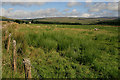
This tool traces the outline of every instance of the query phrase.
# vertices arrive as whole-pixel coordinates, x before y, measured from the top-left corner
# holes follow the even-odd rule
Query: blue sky
[[[68,3],[66,2],[48,2],[46,3],[45,4],[40,6],[41,5],[36,5],[34,4],[30,6],[26,6],[16,5],[15,6],[10,4],[9,2],[8,5],[3,5],[2,7],[6,9],[13,8],[14,7],[13,11],[23,9],[21,10],[32,11],[43,9],[51,8],[55,8],[59,10],[60,11],[62,11],[67,8],[71,10],[70,11],[74,9],[76,9],[80,11],[82,10],[82,12],[87,11],[86,9],[88,8],[84,9],[85,8],[84,4],[85,6],[85,2],[81,2],[80,4],[82,5],[70,7],[67,6]],[[33,2],[31,2],[27,3],[29,2],[25,2],[25,4],[28,4]]]
[[[2,16],[13,18],[34,18],[51,17],[117,17],[118,15],[118,3],[116,2],[4,2],[3,1],[1,10],[2,12]]]

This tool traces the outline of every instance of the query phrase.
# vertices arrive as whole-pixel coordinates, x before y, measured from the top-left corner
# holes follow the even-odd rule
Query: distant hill
[[[31,21],[29,20],[37,21],[41,21],[50,22],[54,22],[67,23],[75,23],[88,24],[92,24],[97,23],[102,21],[106,21],[111,20],[109,21],[117,19],[116,17],[111,18],[113,17],[109,18],[106,17],[102,18],[104,17],[98,18],[82,18],[76,17],[78,18],[74,17],[51,17],[49,18],[44,18],[30,19],[24,19],[22,20],[27,20]]]
[[[77,25],[94,25],[98,24],[103,25],[120,25],[120,19],[119,19],[116,17],[103,17],[93,18],[89,18],[75,17],[55,17],[43,18],[29,19],[13,19],[0,16],[0,20],[7,21],[13,21],[19,23],[27,23],[31,22],[35,24],[62,24]]]
[[[15,19],[8,18],[3,16],[0,16],[0,21],[14,21]]]

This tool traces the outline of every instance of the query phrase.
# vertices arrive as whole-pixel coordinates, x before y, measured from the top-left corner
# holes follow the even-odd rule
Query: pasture
[[[23,24],[7,23],[3,22],[2,35],[2,77],[5,78],[24,78],[25,76],[24,68],[23,63],[23,58],[29,58],[32,66],[31,71],[32,78],[115,78],[119,77],[118,74],[119,73],[118,64],[119,59],[118,56],[118,50],[120,46],[118,44],[119,40],[118,39],[118,27],[111,26],[97,25],[69,25],[41,24]],[[13,62],[13,51],[12,41],[16,40],[17,63],[17,70],[15,73],[12,66]],[[5,39],[6,32],[7,30],[7,37],[11,32],[11,43],[9,53],[7,53],[7,51],[6,47],[8,39]],[[94,28],[98,28],[100,30],[95,31]]]

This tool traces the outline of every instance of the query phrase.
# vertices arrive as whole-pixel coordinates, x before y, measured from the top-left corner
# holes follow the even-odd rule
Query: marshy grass
[[[18,70],[15,76],[12,77],[19,77],[24,78],[24,74],[25,74],[23,69],[22,58],[25,57],[29,57],[31,61],[31,63],[36,69],[32,68],[32,77],[37,78],[88,78],[117,78],[119,73],[118,66],[118,50],[119,46],[117,45],[118,43],[118,34],[115,30],[118,28],[116,27],[110,27],[91,25],[56,25],[58,26],[52,25],[34,24],[30,24],[28,28],[27,26],[26,28],[27,24],[23,25],[22,24],[18,26],[17,31],[14,31],[14,29],[12,25],[3,30],[3,36],[5,35],[4,31],[8,30],[8,32],[13,34],[12,35],[11,40],[16,40],[17,44],[17,57],[18,55],[17,62],[17,70]],[[11,73],[13,73],[12,67],[11,66],[10,68],[11,64],[7,65],[3,65],[3,78],[7,78],[5,77],[11,78]],[[7,55],[6,50],[4,46],[7,43],[3,43],[3,60],[5,61],[9,61],[9,55]],[[94,31],[94,28],[98,28],[101,30],[97,31]],[[10,53],[12,56],[12,45],[11,47]],[[49,26],[49,29],[46,27],[43,26]],[[107,33],[102,33],[105,31]],[[77,29],[81,29],[82,30],[77,30]],[[36,26],[41,26],[39,27]]]

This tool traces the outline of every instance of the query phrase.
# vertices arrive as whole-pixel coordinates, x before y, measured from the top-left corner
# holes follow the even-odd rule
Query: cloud
[[[76,10],[78,9],[74,9],[70,12],[68,12],[63,15],[65,17],[77,17],[81,16],[81,13]]]
[[[117,11],[118,11],[118,3],[116,2],[105,3],[101,2],[103,3],[96,2],[98,3],[93,3],[95,4],[91,3],[90,3],[85,6],[89,8],[89,10],[87,11],[92,12],[99,12],[104,10]]]
[[[91,13],[87,12],[89,13],[85,12],[87,13],[82,13],[78,11],[76,10],[78,9],[73,9],[73,10],[68,12],[64,12],[64,13],[59,11],[55,8],[42,9],[34,11],[30,11],[20,10],[15,10],[15,12],[13,8],[11,8],[7,9],[7,10],[3,8],[2,9],[2,16],[4,16],[9,18],[24,19],[36,18],[51,17],[117,17],[118,15],[118,13],[117,12],[113,12],[103,11],[99,13]]]
[[[85,0],[85,2],[92,2],[94,0]]]
[[[92,2],[90,1],[95,2],[119,2],[119,0],[0,0],[2,2]]]
[[[83,2],[119,2],[119,0],[86,0]]]
[[[71,9],[64,9],[63,12],[67,12]]]
[[[77,12],[77,10],[75,9],[73,9],[72,12]]]
[[[118,17],[118,13],[117,12],[113,12],[103,11],[100,13],[85,13],[81,14],[81,17],[93,18],[98,17]]]
[[[4,6],[8,5],[17,6],[15,5],[23,6],[27,6],[28,7],[34,5],[41,6],[45,4],[45,2],[3,2],[2,5]]]
[[[67,6],[70,7],[76,6],[80,6],[82,4],[79,2],[68,2]]]
[[[14,9],[11,8],[7,9],[7,10],[3,8],[2,9],[2,16],[8,17],[11,18],[18,18],[28,16],[30,16],[29,12],[22,10],[17,10],[13,12],[14,11],[11,11]],[[12,9],[12,10],[11,10],[11,9]]]
[[[72,9],[67,8],[62,10],[62,11],[56,8],[38,9],[40,10],[27,11],[30,9],[26,10],[14,10],[14,8],[11,8],[7,9],[1,8],[2,10],[2,15],[0,12],[0,15],[11,18],[25,19],[26,18],[35,18],[50,17],[112,17],[110,16],[117,17],[118,15],[118,10],[116,9],[119,9],[115,6],[119,3],[89,3],[88,5],[88,2],[85,8],[85,10],[87,6],[88,11],[83,12],[85,13],[79,11],[78,9],[80,8],[73,8],[75,9],[71,8]],[[16,5],[17,4],[18,6],[18,3],[12,3],[12,5]],[[25,4],[26,3],[22,4],[24,3],[20,4],[20,2],[19,5],[21,5],[21,6]],[[33,5],[33,4],[29,3],[29,5]],[[37,4],[39,3],[34,3],[34,5],[36,4]],[[41,5],[43,4],[38,4]],[[75,6],[75,3],[74,4]]]
[[[118,3],[108,3],[108,8],[107,6],[108,10],[112,10],[117,11],[118,9]]]
[[[4,2],[58,2],[58,0],[3,0],[5,1],[1,1]],[[63,1],[70,1],[68,0],[60,0]]]
[[[79,13],[76,9],[72,9],[74,10],[68,12],[68,11],[63,13],[61,10],[61,13],[58,9],[54,8],[42,9],[34,11],[19,10],[15,10],[12,8],[6,9],[2,8],[2,16],[4,16],[10,18],[22,19],[29,18],[27,19],[32,18],[36,18],[51,17],[75,17],[80,16],[80,11]]]
[[[48,17],[57,16],[58,12],[59,11],[55,8],[51,8],[45,9],[44,10],[42,9],[34,11],[30,11],[20,10],[14,10],[16,11],[11,10],[12,8],[7,9],[7,10],[3,8],[2,9],[2,16],[8,17],[11,18],[20,18],[18,19],[27,18],[35,18]]]
[[[84,17],[90,17],[90,14],[86,13],[85,13],[80,16]]]
[[[50,8],[46,9],[42,10],[43,9],[39,10],[35,11],[36,12],[31,12],[33,16],[34,14],[34,17],[49,17],[56,16],[58,12],[59,11],[55,8]]]

